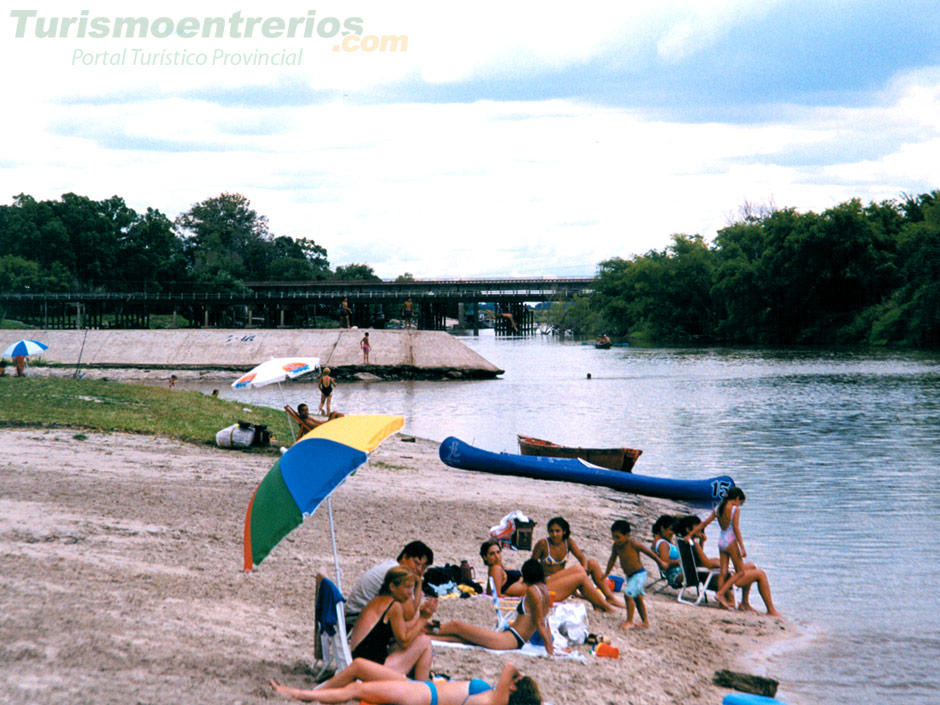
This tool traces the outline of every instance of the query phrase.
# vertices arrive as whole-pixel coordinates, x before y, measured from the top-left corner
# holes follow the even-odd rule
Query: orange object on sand
[[[595,650],[595,656],[602,657],[619,658],[620,653],[618,648],[606,643],[599,643]]]

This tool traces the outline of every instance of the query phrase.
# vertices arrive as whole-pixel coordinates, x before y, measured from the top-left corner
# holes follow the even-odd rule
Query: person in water
[[[327,367],[323,369],[322,374],[318,382],[318,387],[321,393],[321,398],[318,410],[318,414],[323,414],[323,408],[325,403],[326,409],[326,413],[329,417],[331,402],[331,395],[337,384],[334,378],[330,376],[331,369]]]
[[[435,637],[448,641],[455,641],[477,645],[494,650],[513,650],[522,648],[537,631],[549,655],[554,655],[552,636],[547,620],[551,605],[550,592],[545,582],[544,573],[541,564],[531,557],[522,564],[521,577],[526,589],[524,596],[517,609],[518,614],[513,622],[500,632],[459,621],[449,621],[440,626]]]
[[[614,611],[625,606],[614,594],[607,582],[607,576],[595,559],[586,557],[572,537],[569,523],[561,516],[550,518],[547,526],[548,534],[547,538],[540,539],[533,548],[532,556],[541,563],[548,579],[569,567],[569,553],[574,559],[571,564],[579,567],[593,580],[593,585],[589,585],[578,591],[597,608],[606,611]]]
[[[506,663],[496,684],[492,686],[480,679],[427,681],[421,680],[410,680],[388,668],[362,659],[355,659],[350,665],[313,690],[294,689],[272,680],[268,682],[277,694],[305,702],[341,703],[352,701],[377,704],[392,703],[399,705],[541,705],[542,701],[538,686],[532,678],[522,675],[512,663]]]

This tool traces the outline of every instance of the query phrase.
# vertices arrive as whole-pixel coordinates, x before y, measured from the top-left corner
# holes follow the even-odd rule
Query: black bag
[[[253,435],[252,446],[259,447],[268,447],[270,444],[270,440],[271,434],[267,429],[266,425],[259,425],[253,425],[254,437]]]

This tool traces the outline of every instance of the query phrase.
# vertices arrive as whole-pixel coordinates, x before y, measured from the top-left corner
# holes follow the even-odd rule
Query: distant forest
[[[100,201],[69,193],[56,201],[38,201],[27,195],[17,195],[12,205],[0,205],[0,291],[28,293],[109,291],[116,292],[244,292],[245,282],[270,280],[299,281],[330,279],[379,279],[369,265],[353,264],[331,270],[327,250],[311,240],[277,236],[269,230],[267,218],[253,210],[248,199],[241,195],[225,193],[198,203],[172,221],[158,210],[149,208],[143,215],[128,207],[120,196]]]
[[[697,235],[674,235],[670,247],[628,259],[614,258],[600,263],[595,295],[567,307],[554,307],[555,324],[579,333],[601,332],[665,343],[793,345],[891,345],[940,349],[940,190],[931,193],[864,205],[856,198],[820,213],[744,205],[737,221],[719,231],[712,244]]]
[[[893,345],[940,349],[940,190],[935,192],[864,205],[857,198],[819,213],[745,205],[736,221],[719,231],[711,244],[699,235],[675,234],[669,247],[627,259],[613,258],[599,263],[595,295],[551,307],[552,321],[585,336],[600,332],[661,343],[795,345]],[[0,205],[0,291],[15,293],[90,291],[186,291],[239,292],[250,281],[281,281],[379,279],[369,264],[352,264],[331,269],[326,249],[311,240],[271,234],[266,217],[253,210],[244,195],[224,193],[196,204],[173,220],[154,208],[138,214],[117,196],[101,201],[67,193],[58,201],[40,201],[19,194],[11,205]]]

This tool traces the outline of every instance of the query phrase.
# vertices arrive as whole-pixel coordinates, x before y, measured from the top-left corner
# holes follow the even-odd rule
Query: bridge
[[[444,330],[448,317],[475,331],[480,327],[483,314],[499,334],[529,334],[535,330],[534,314],[526,303],[565,301],[576,295],[593,294],[594,278],[544,278],[444,279],[405,281],[357,281],[247,282],[248,291],[241,293],[177,292],[104,292],[21,294],[0,293],[0,305],[8,317],[47,329],[70,328],[151,328],[151,316],[168,316],[167,326],[180,327],[316,328],[336,326],[344,299],[349,307],[349,325],[381,328],[399,318],[404,300],[411,298],[418,328],[425,330]]]

